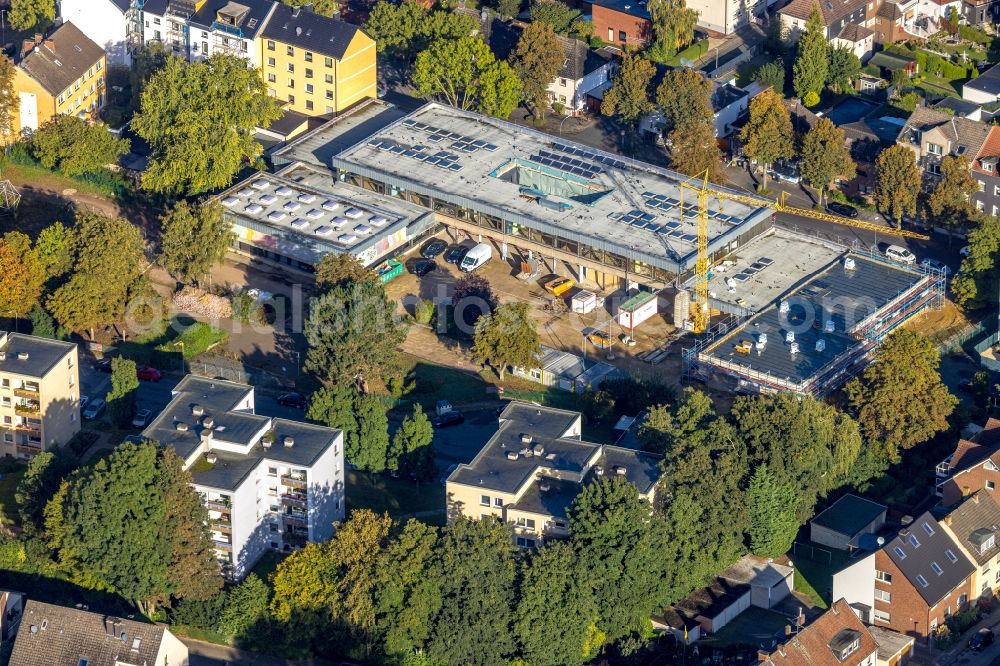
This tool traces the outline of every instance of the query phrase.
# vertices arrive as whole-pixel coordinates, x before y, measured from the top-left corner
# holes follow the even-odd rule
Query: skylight
[[[943,574],[943,571],[941,567],[935,562],[931,562],[931,567],[934,572],[939,576]]]
[[[925,588],[929,586],[929,584],[927,580],[922,576],[924,575],[917,575],[916,579],[919,584],[923,587]]]
[[[915,548],[919,548],[921,544],[920,543],[917,539],[916,536],[911,534],[908,538],[909,543],[915,547]]]
[[[900,559],[905,559],[906,557],[905,552],[898,546],[894,548],[894,551]]]
[[[928,536],[932,536],[935,532],[927,522],[923,522],[922,527],[925,532]]]

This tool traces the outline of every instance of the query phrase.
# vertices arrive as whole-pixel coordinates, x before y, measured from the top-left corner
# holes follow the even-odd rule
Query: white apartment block
[[[117,64],[131,66],[131,55],[129,46],[135,24],[134,14],[139,11],[133,8],[134,0],[58,0],[59,18],[64,22],[71,22],[79,28],[81,32],[105,50],[108,65]]]
[[[310,541],[324,541],[333,535],[335,523],[345,519],[343,436],[341,430],[255,414],[253,386],[188,375],[174,388],[171,402],[141,435],[146,439],[174,447],[193,476],[193,486],[205,500],[217,555],[228,578],[242,579],[266,550],[290,551]]]

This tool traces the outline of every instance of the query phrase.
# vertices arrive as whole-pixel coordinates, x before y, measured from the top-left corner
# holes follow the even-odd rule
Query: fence
[[[983,368],[995,372],[1000,372],[1000,361],[991,352],[987,354],[1000,340],[1000,332],[992,334],[974,346],[979,362]]]
[[[938,343],[938,347],[939,353],[943,355],[952,353],[961,349],[963,345],[971,339],[981,334],[986,330],[984,323],[980,323],[970,324]],[[979,351],[977,344],[976,349]]]
[[[272,387],[279,388],[290,386],[294,383],[294,377],[285,377],[260,368],[253,367],[221,357],[210,357],[203,357],[196,361],[189,361],[188,366],[188,372],[195,375],[221,379],[234,382],[248,384],[258,387]]]
[[[808,544],[797,542],[793,542],[792,552],[796,557],[801,556],[813,561],[828,565],[832,565],[832,551]]]

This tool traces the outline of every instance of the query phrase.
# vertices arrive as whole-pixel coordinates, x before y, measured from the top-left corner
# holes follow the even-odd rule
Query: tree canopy
[[[655,67],[647,60],[639,55],[626,51],[622,57],[622,61],[611,88],[605,91],[601,106],[601,113],[607,116],[618,116],[627,127],[634,129],[641,117],[654,109],[650,96],[650,89]]]
[[[830,54],[826,37],[826,28],[817,4],[813,9],[806,24],[806,31],[799,37],[797,57],[793,65],[793,85],[796,95],[803,99],[810,93],[814,93],[817,100],[825,84],[828,75]]]
[[[695,121],[710,124],[714,124],[714,114],[711,101],[712,93],[712,85],[699,71],[688,68],[679,68],[668,71],[656,91],[656,99],[664,119],[665,129],[668,133],[689,122]]]
[[[36,248],[32,248],[29,237],[19,231],[9,231],[0,238],[0,315],[19,317],[27,315],[40,300],[46,278],[45,267]]]
[[[476,323],[473,346],[473,355],[482,362],[490,365],[497,373],[502,381],[508,366],[519,367],[530,367],[537,362],[537,356],[541,350],[536,324],[529,314],[529,304],[521,302],[513,302],[500,305],[493,313],[482,316]]]
[[[10,0],[10,9],[7,13],[7,19],[13,29],[20,31],[28,31],[43,32],[55,22],[56,12],[55,0]]]
[[[0,143],[7,144],[13,140],[19,111],[19,96],[14,83],[16,68],[12,60],[5,55],[0,55]]]
[[[664,55],[672,55],[690,43],[694,37],[694,31],[697,21],[698,12],[692,9],[687,8],[685,0],[651,0],[648,5],[648,9],[651,16],[655,43],[660,53]]]
[[[744,144],[744,152],[752,159],[764,165],[763,183],[766,188],[767,181],[767,168],[779,159],[790,159],[794,154],[794,135],[789,112],[784,106],[779,95],[772,90],[767,90],[756,96],[751,102],[749,108],[749,119],[739,135]]]
[[[470,16],[452,11],[436,10],[428,11],[417,2],[410,0],[397,4],[384,0],[377,3],[372,9],[365,27],[367,33],[375,40],[379,51],[409,57],[426,49],[436,40],[457,40],[472,36],[478,27],[476,20]]]
[[[978,182],[972,175],[968,158],[964,156],[945,156],[940,163],[941,178],[928,198],[927,205],[932,216],[941,224],[955,226],[963,224],[975,214],[975,207],[970,198],[978,189]]]
[[[182,282],[195,284],[208,275],[213,267],[222,262],[235,237],[229,222],[224,219],[221,206],[216,202],[192,205],[185,201],[179,201],[160,218],[161,228],[161,250],[157,261],[168,272]]]
[[[262,153],[262,146],[253,139],[255,128],[268,126],[282,114],[279,106],[268,94],[260,72],[240,57],[217,53],[206,60],[187,63],[176,57],[169,58],[164,68],[153,75],[142,92],[140,110],[132,119],[132,128],[152,146],[153,153],[148,170],[143,176],[143,186],[154,192],[177,195],[192,195],[227,186],[248,161],[252,164]]]
[[[453,106],[503,118],[508,117],[521,99],[522,83],[515,72],[508,63],[496,60],[488,45],[477,37],[465,37],[460,39],[440,39],[433,42],[428,49],[419,53],[414,68],[413,81],[417,95],[425,97],[436,97]]]
[[[510,59],[511,66],[522,82],[522,96],[531,105],[533,114],[539,118],[544,118],[550,96],[549,87],[555,79],[562,67],[565,57],[562,44],[550,25],[544,22],[532,22],[525,27]]]
[[[674,170],[689,176],[700,176],[707,172],[709,182],[722,183],[726,180],[722,168],[722,154],[716,137],[714,124],[698,120],[688,120],[677,126],[669,135],[671,165]]]
[[[57,168],[66,175],[73,176],[98,171],[109,165],[116,165],[120,156],[129,150],[129,139],[118,139],[101,123],[92,124],[73,115],[58,115],[42,125],[31,137],[31,149],[35,157],[46,167],[50,169]]]
[[[877,206],[888,214],[899,229],[903,215],[914,215],[917,207],[917,200],[921,186],[921,175],[916,163],[916,157],[912,150],[903,145],[895,144],[880,153],[876,160],[876,184],[874,196]]]
[[[821,204],[826,190],[835,178],[852,179],[856,172],[856,167],[845,140],[844,132],[827,118],[820,118],[816,125],[803,137],[801,155],[801,174],[811,185],[819,190]]]
[[[317,14],[329,17],[337,16],[340,12],[340,6],[338,0],[281,0],[285,4],[294,7],[306,7]]]
[[[968,235],[968,255],[963,258],[959,271],[951,282],[952,295],[957,304],[974,309],[993,304],[998,286],[997,258],[1000,253],[1000,218],[992,216],[982,216],[975,227]]]
[[[323,291],[350,284],[369,281],[374,281],[376,277],[373,271],[362,264],[352,255],[348,253],[339,254],[329,253],[324,255],[316,266],[315,281],[318,288]]]

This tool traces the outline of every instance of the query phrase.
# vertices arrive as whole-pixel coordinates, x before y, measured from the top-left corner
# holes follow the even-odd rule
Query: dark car
[[[445,241],[438,239],[432,239],[424,245],[421,251],[421,256],[426,259],[432,259],[443,253],[447,249],[448,245]]]
[[[162,377],[162,373],[157,369],[150,366],[137,369],[136,374],[139,380],[159,382]]]
[[[450,248],[444,258],[445,262],[457,265],[461,263],[468,251],[470,249],[462,245],[455,245]]]
[[[826,206],[826,211],[832,214],[850,218],[854,218],[858,217],[858,210],[852,206],[837,202],[829,202]]]
[[[459,425],[464,423],[464,416],[460,411],[452,410],[443,413],[432,418],[432,424],[438,428],[444,428],[452,426]]]
[[[980,651],[991,645],[994,640],[994,632],[989,628],[984,627],[974,634],[969,643],[969,649],[973,651]]]
[[[418,259],[416,260],[411,260],[407,265],[407,269],[410,273],[419,277],[422,277],[438,269],[438,267],[435,261],[427,259]]]
[[[95,369],[99,372],[110,374],[112,373],[112,358],[103,358],[95,363]]]
[[[302,394],[295,392],[290,392],[280,395],[276,400],[279,405],[292,408],[303,409],[306,407],[306,399]]]

